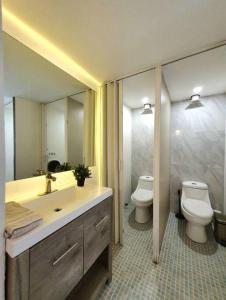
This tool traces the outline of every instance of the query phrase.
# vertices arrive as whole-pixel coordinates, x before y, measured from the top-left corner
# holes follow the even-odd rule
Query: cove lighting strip
[[[4,7],[2,7],[2,14],[3,30],[11,36],[25,45],[40,55],[72,76],[83,83],[95,90],[97,90],[97,87],[102,84],[92,76],[83,68],[58,47],[51,42],[41,34],[36,31],[7,9]]]

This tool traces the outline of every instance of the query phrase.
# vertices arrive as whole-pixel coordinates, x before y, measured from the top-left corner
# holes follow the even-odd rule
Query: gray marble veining
[[[181,182],[185,180],[194,180],[206,182],[209,186],[210,196],[213,208],[222,210],[224,201],[224,170],[225,136],[226,97],[226,94],[206,97],[201,99],[204,106],[196,109],[186,110],[184,108],[188,105],[188,101],[172,103],[171,147],[171,181],[170,185],[171,210],[176,211],[178,207],[178,201],[177,190],[181,188]]]
[[[136,188],[139,176],[144,175],[153,175],[153,159],[154,137],[154,114],[145,115],[141,115],[142,109],[133,109],[132,112],[132,190],[134,191]]]

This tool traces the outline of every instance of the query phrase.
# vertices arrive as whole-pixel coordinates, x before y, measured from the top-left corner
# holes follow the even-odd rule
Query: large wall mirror
[[[6,180],[9,181],[26,178],[43,174],[48,171],[63,170],[66,162],[72,166],[83,163],[89,166],[95,166],[94,140],[95,120],[95,101],[96,93],[86,86],[10,36],[4,32],[3,36],[4,46],[4,92],[6,151]]]

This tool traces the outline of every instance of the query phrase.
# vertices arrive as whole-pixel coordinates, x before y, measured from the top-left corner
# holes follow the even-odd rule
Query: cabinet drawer
[[[84,215],[84,273],[88,272],[87,271],[106,247],[109,243],[111,239],[111,199],[109,198],[98,205],[92,209]]]
[[[30,299],[35,300],[45,299],[58,300],[64,299],[83,276],[83,225],[80,218],[65,226],[30,249]]]

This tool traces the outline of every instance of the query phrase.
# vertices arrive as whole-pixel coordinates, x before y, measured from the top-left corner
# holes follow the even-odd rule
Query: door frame
[[[123,245],[124,241],[124,207],[123,194],[124,182],[123,173],[124,169],[123,156],[123,79],[118,82],[118,127],[119,147],[119,159],[118,163],[119,177],[119,186],[118,184],[119,190],[119,242],[122,246]]]

